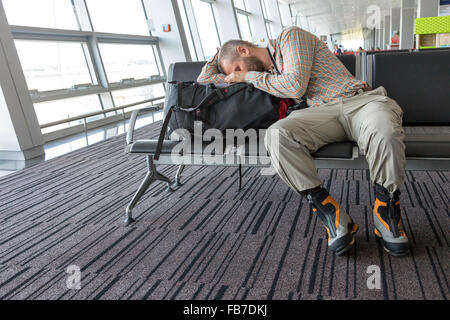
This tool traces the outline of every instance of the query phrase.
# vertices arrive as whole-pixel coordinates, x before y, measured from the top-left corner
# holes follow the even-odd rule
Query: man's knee
[[[291,144],[293,147],[296,143],[297,138],[294,138],[294,134],[293,130],[295,126],[296,132],[302,130],[300,125],[293,126],[292,120],[286,118],[278,121],[271,125],[266,131],[264,140],[267,151],[274,147],[278,147],[280,145],[286,145]],[[298,134],[295,135],[298,136]]]
[[[404,136],[404,132],[400,122],[396,119],[394,119],[392,114],[382,112],[384,113],[374,114],[373,119],[372,117],[365,120],[365,124],[361,127],[364,128],[366,135],[375,136],[379,140],[388,142],[390,141],[403,140]]]
[[[379,119],[378,121],[368,121],[369,123],[364,126],[364,133],[361,137],[363,138],[358,143],[362,149],[367,151],[367,148],[375,148],[380,152],[383,150],[392,150],[393,148],[397,149],[403,145],[404,135],[403,129],[400,125],[384,120]]]

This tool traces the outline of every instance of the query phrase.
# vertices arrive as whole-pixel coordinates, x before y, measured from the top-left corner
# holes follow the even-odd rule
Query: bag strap
[[[154,158],[156,160],[158,160],[162,149],[163,142],[164,142],[168,126],[174,108],[181,109],[182,103],[182,90],[184,86],[183,82],[172,81],[174,82],[169,82],[172,83],[177,84],[177,102],[176,106],[171,106],[168,111],[164,119],[160,133],[158,139],[157,146],[155,151]]]
[[[162,150],[162,146],[165,139],[165,135],[167,131],[169,121],[171,117],[173,110],[174,106],[171,106],[168,111],[164,120],[162,126],[158,140],[156,150],[154,155],[154,159],[157,160],[159,159],[160,154]]]
[[[186,108],[181,108],[176,111],[191,112],[193,112],[199,109],[206,108],[211,106],[220,101],[230,97],[235,94],[246,89],[251,88],[251,84],[250,86],[243,86],[237,89],[230,89],[231,87],[225,89],[219,88],[217,88],[214,90],[203,99],[196,107]]]

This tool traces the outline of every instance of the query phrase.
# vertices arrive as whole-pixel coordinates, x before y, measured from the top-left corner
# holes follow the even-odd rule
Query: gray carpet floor
[[[450,172],[430,171],[408,171],[401,197],[404,226],[413,246],[412,254],[404,258],[395,258],[386,254],[375,240],[371,212],[374,195],[367,170],[321,169],[319,173],[330,192],[351,215],[360,227],[355,248],[346,256],[336,257],[328,251],[324,231],[304,199],[291,191],[277,176],[261,176],[258,169],[244,169],[245,189],[238,193],[237,168],[209,167],[188,167],[183,176],[184,185],[172,194],[165,193],[163,183],[153,183],[133,212],[138,221],[129,227],[123,227],[124,210],[145,174],[145,157],[125,155],[124,136],[118,136],[0,178],[0,299],[448,299],[450,295],[449,232],[450,228]],[[66,267],[77,264],[81,270],[81,290],[68,290]],[[377,265],[381,273],[381,289],[369,289],[367,267]],[[155,137],[159,131],[160,122],[138,130],[136,137]],[[173,177],[177,167],[163,165],[160,170]]]

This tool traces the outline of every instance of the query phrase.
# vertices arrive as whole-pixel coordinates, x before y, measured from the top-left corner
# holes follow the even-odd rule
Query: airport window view
[[[281,319],[309,307],[326,311],[334,309],[307,304],[306,300],[412,300],[448,300],[450,296],[450,90],[450,0],[0,0],[0,303],[10,300],[153,300],[151,307],[174,319],[221,318]]]

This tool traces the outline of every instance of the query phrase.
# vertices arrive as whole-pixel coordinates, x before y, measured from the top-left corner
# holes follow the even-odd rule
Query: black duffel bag
[[[194,121],[202,121],[202,133],[207,130],[214,128],[222,131],[226,129],[265,129],[278,120],[279,116],[278,110],[280,103],[280,99],[256,88],[252,84],[244,83],[213,85],[215,84],[204,85],[194,82],[180,82],[174,81],[168,83],[165,116],[168,122],[167,134],[171,134],[175,129],[187,129],[192,135],[194,132]]]
[[[205,85],[194,82],[186,82],[170,81],[166,89],[166,100],[164,110],[165,116],[159,137],[155,155],[155,159],[159,158],[164,139],[177,129],[186,129],[190,134],[194,134],[194,121],[202,121],[202,134],[209,129],[217,129],[221,131],[228,129],[265,129],[279,119],[279,111],[280,99],[254,87],[252,84],[242,83],[216,85],[212,84]]]

